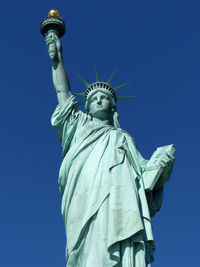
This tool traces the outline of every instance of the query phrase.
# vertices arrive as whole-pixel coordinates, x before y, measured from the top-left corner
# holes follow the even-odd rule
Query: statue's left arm
[[[154,190],[150,190],[146,191],[146,195],[148,203],[150,214],[152,218],[160,209],[162,204],[163,196],[163,191],[165,183],[169,180],[174,163],[175,158],[174,157],[171,153],[167,152],[162,158],[160,162],[160,165],[162,169],[162,172],[158,180],[153,189]]]
[[[173,167],[175,159],[175,157],[169,152],[167,152],[162,158],[160,161],[160,165],[162,169],[162,172],[156,184],[155,185],[154,189],[157,190],[158,190],[163,187],[168,180],[169,180]]]
[[[159,177],[157,182],[152,190],[146,189],[148,190],[145,190],[147,200],[151,217],[153,216],[160,210],[163,198],[163,189],[165,184],[169,179],[174,163],[175,158],[174,157],[171,153],[166,153],[162,158],[160,161],[160,166],[162,170],[160,177]],[[138,151],[138,157],[142,175],[145,171],[148,160],[146,160],[142,157],[140,153]]]

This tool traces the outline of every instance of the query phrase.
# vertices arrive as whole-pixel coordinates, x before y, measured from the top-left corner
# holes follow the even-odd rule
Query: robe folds
[[[66,105],[61,109],[58,105],[52,116],[52,125],[58,129],[58,138],[62,142],[63,154],[63,160],[60,168],[59,177],[59,188],[62,194],[62,212],[67,236],[66,257],[68,267],[110,267],[114,266],[131,267],[144,267],[149,266],[153,259],[154,243],[151,222],[151,215],[160,209],[162,198],[162,190],[155,193],[153,191],[149,196],[145,193],[142,175],[147,162],[139,153],[131,136],[120,128],[116,128],[103,122],[93,118],[77,109],[77,103],[73,95],[67,101]]]

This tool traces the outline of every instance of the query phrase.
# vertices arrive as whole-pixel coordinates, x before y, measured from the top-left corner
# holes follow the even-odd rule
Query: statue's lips
[[[96,108],[101,109],[106,107],[97,105]]]

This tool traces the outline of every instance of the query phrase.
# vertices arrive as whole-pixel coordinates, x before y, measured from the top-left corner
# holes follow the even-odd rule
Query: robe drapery
[[[90,116],[77,109],[77,103],[74,96],[71,96],[62,109],[58,106],[52,116],[52,125],[58,129],[58,138],[62,142],[63,152],[63,160],[60,168],[59,177],[59,188],[62,194],[62,212],[67,236],[66,257],[68,267],[110,267],[114,266],[133,267],[144,267],[149,266],[153,259],[153,255],[154,245],[150,215],[159,210],[162,200],[162,190],[154,194],[154,192],[147,196],[145,192],[142,177],[147,161],[142,158],[135,145],[133,138],[126,132],[120,128],[116,128]]]

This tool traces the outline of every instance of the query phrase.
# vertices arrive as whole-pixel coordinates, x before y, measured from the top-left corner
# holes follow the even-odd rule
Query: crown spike
[[[126,83],[120,85],[115,88],[112,89],[116,92],[120,92],[119,91],[124,88],[130,84],[130,82],[126,82]]]
[[[95,65],[95,72],[96,78],[96,82],[99,82],[100,80],[98,70],[96,64]]]
[[[118,68],[116,68],[111,75],[108,80],[107,82],[110,86],[110,84],[112,81],[118,70]]]
[[[75,74],[80,81],[80,83],[81,81],[83,85],[87,88],[91,85],[78,74],[76,72]]]

